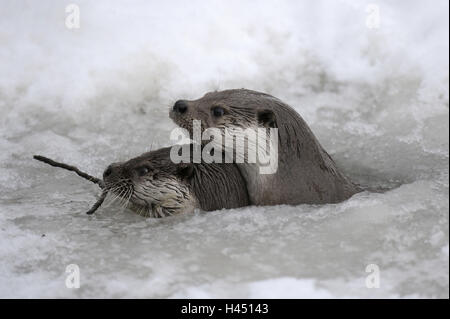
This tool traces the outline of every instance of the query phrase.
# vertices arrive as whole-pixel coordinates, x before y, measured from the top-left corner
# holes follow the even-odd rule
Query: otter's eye
[[[136,168],[136,171],[139,176],[144,176],[148,174],[149,172],[149,168],[145,166],[141,166],[141,167]]]
[[[212,113],[214,117],[220,117],[224,115],[224,113],[225,113],[223,108],[221,107],[215,107],[212,109]]]

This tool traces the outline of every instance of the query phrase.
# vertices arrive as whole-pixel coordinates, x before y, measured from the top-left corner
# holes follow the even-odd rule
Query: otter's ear
[[[183,163],[178,165],[176,173],[178,177],[179,177],[184,180],[185,179],[187,180],[191,178],[194,172],[194,165],[189,163]]]
[[[272,110],[271,110],[265,109],[267,110],[261,110],[257,112],[257,119],[259,124],[267,128],[277,128],[278,126],[277,127],[276,117]]]

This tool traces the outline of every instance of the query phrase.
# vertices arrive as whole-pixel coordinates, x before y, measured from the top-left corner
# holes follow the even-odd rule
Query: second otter
[[[225,208],[235,208],[249,205],[248,195],[244,180],[235,164],[199,164],[184,163],[174,164],[170,158],[170,148],[162,148],[142,155],[125,162],[112,164],[105,170],[103,178],[106,190],[123,200],[129,208],[146,217],[163,217],[184,212],[191,212],[196,208],[209,211]]]

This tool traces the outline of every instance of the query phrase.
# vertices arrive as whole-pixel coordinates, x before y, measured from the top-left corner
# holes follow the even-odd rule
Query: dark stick
[[[100,197],[97,201],[87,213],[89,215],[93,214],[102,204],[106,198],[107,192],[104,188],[106,188],[102,180],[92,176],[84,172],[80,171],[77,167],[57,162],[53,160],[43,156],[38,155],[34,155],[33,158],[37,160],[45,163],[55,167],[63,168],[67,170],[72,171],[79,175],[79,176],[96,184],[103,189],[102,193]]]
[[[52,166],[57,167],[63,168],[67,170],[72,171],[79,175],[81,177],[99,185],[102,188],[104,188],[104,184],[102,180],[92,176],[84,172],[80,171],[77,167],[69,165],[62,163],[60,163],[46,157],[38,155],[34,155],[33,158],[39,161],[43,162]]]
[[[89,215],[93,214],[101,205],[104,201],[106,197],[107,193],[107,191],[103,191],[100,197],[97,201],[87,213]]]

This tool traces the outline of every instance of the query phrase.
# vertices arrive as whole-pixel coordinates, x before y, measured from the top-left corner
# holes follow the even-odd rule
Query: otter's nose
[[[107,177],[111,176],[111,175],[113,172],[113,168],[110,164],[110,167],[109,165],[105,171],[104,171],[103,175],[103,179],[107,178]]]
[[[173,107],[173,111],[181,114],[185,113],[187,110],[188,106],[186,102],[187,101],[182,100],[178,100],[174,105]]]

